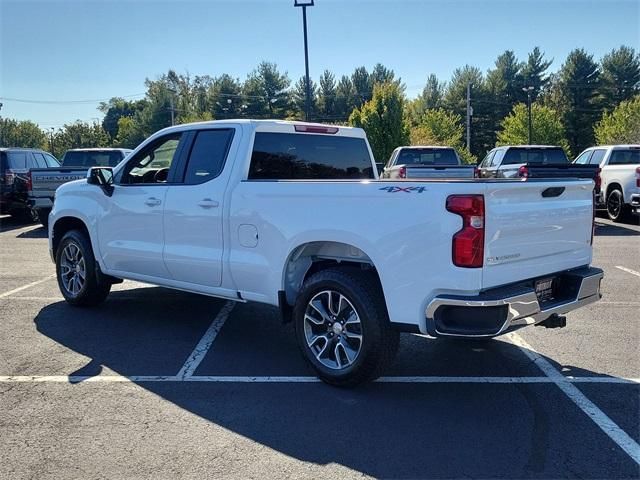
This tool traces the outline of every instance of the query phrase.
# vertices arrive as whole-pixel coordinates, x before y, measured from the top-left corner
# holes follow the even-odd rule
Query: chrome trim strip
[[[506,320],[497,333],[491,334],[470,335],[446,333],[438,331],[434,321],[433,328],[437,335],[454,337],[473,338],[494,337],[505,333],[515,328],[540,323],[555,314],[563,314],[597,301],[601,298],[600,289],[600,283],[604,275],[600,269],[593,269],[595,273],[583,276],[577,295],[574,299],[544,310],[540,306],[536,295],[533,289],[525,293],[509,297],[509,296],[492,300],[474,300],[475,296],[467,299],[460,299],[441,297],[434,298],[428,305],[426,311],[427,321],[433,321],[436,310],[442,306],[485,307],[508,305],[509,309]]]

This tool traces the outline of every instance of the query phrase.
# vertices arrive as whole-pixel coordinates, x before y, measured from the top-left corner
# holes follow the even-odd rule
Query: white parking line
[[[179,376],[143,375],[139,376],[109,375],[85,376],[73,375],[69,376],[63,375],[39,376],[14,375],[12,376],[0,376],[0,383],[77,383],[81,382],[102,383],[143,382],[193,382],[226,383],[320,383],[319,378],[312,376]],[[377,379],[375,383],[461,383],[520,384],[555,384],[558,380],[545,376],[509,377],[431,376],[388,376]],[[640,385],[640,378],[598,377],[564,377],[569,383],[587,383]]]
[[[0,299],[8,297],[13,294],[24,290],[34,286],[42,283],[56,276],[53,274],[37,281],[32,282],[28,284],[0,294]]]
[[[640,272],[621,266],[616,266],[616,268],[636,276],[640,277]]]
[[[633,461],[640,465],[640,445],[633,439],[591,401],[574,385],[564,376],[547,360],[541,355],[521,337],[514,333],[505,336],[526,355],[531,361],[537,365],[539,369],[561,389],[566,396],[570,399],[606,434],[624,451],[631,457]]]
[[[182,378],[191,377],[199,365],[206,355],[217,335],[223,326],[228,316],[235,306],[235,302],[231,301],[227,301],[214,319],[209,327],[195,348],[178,373],[177,376]]]

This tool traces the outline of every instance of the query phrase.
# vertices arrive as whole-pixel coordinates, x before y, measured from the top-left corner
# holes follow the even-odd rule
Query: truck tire
[[[374,275],[355,268],[336,268],[319,271],[305,281],[295,303],[293,317],[298,344],[304,356],[310,363],[321,380],[335,386],[350,387],[372,380],[380,376],[395,357],[399,342],[399,333],[391,329],[382,290]]]
[[[111,290],[111,282],[104,278],[95,260],[90,241],[85,233],[78,230],[71,230],[65,234],[61,240],[56,253],[56,275],[60,291],[67,302],[74,306],[85,307],[96,306],[105,300]]]
[[[49,209],[38,209],[37,212],[39,220],[42,226],[46,229],[48,228],[48,223],[49,223],[48,219],[49,213],[52,211]]]
[[[624,202],[624,198],[622,192],[618,189],[613,189],[608,195],[606,201],[606,207],[608,218],[614,222],[618,222],[622,220],[627,216],[628,210],[628,206]]]

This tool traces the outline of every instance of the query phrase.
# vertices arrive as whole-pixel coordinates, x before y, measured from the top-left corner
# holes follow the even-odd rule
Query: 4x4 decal
[[[405,187],[393,186],[389,186],[387,187],[382,187],[378,190],[385,190],[389,193],[394,193],[401,192],[410,193],[414,192],[421,193],[425,191],[427,187],[421,186],[417,187],[415,186]]]

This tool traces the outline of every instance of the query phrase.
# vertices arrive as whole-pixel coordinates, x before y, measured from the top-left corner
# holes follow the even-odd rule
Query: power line
[[[13,102],[23,103],[40,104],[79,104],[88,103],[105,102],[109,101],[113,98],[130,98],[142,96],[146,95],[146,91],[141,93],[133,94],[129,95],[112,97],[108,98],[95,99],[79,100],[45,100],[27,99],[8,97],[0,97],[0,100],[4,101]]]

